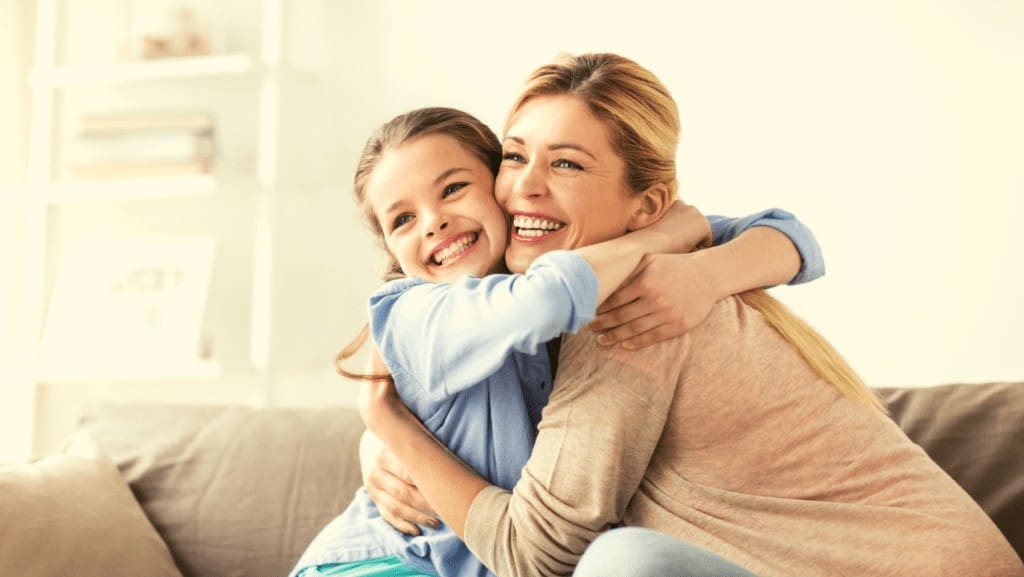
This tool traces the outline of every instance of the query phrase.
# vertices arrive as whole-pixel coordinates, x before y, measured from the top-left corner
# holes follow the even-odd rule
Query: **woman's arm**
[[[600,344],[610,345],[620,343],[627,348],[639,348],[683,334],[703,322],[714,303],[727,296],[753,289],[785,283],[797,284],[814,280],[825,273],[820,248],[810,230],[790,213],[777,209],[769,209],[738,219],[716,216],[709,217],[715,246],[705,251],[688,254],[660,254],[648,257],[644,267],[599,307],[597,316],[588,328],[601,334]]]
[[[377,384],[363,400],[364,419],[403,464],[430,504],[489,568],[499,574],[534,575],[569,574],[588,544],[622,517],[641,480],[663,430],[689,348],[676,346],[654,347],[638,352],[598,346],[593,334],[584,333],[568,338],[563,346],[563,358],[571,359],[558,379],[542,420],[535,448],[513,493],[491,486],[449,454],[443,446],[426,433],[387,387]]]

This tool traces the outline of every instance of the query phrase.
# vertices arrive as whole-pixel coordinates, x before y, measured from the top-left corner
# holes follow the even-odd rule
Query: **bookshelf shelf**
[[[12,338],[20,347],[0,391],[0,419],[10,421],[0,442],[0,463],[32,457],[45,430],[59,421],[45,412],[53,399],[42,398],[40,384],[52,385],[61,400],[60,387],[75,388],[80,401],[117,395],[110,383],[131,391],[139,382],[172,398],[184,387],[194,389],[194,398],[227,398],[240,392],[257,404],[272,404],[270,355],[275,287],[276,207],[279,196],[278,152],[284,0],[252,2],[248,14],[222,21],[231,53],[90,65],[71,64],[69,56],[106,54],[104,47],[91,52],[88,42],[111,39],[103,32],[117,28],[116,15],[101,13],[81,18],[89,9],[61,0],[35,1],[33,69],[26,77],[31,91],[27,168],[24,182],[0,183],[0,210],[17,218],[25,246],[10,250],[21,254],[11,292],[21,295]],[[232,249],[251,261],[247,266],[223,265],[219,258],[210,266],[233,275],[219,290],[217,305],[230,301],[233,308],[222,317],[213,315],[206,330],[213,344],[210,360],[199,354],[178,354],[143,367],[140,361],[96,362],[73,363],[73,355],[45,357],[43,336],[54,287],[71,262],[87,267],[100,260],[57,258],[77,241],[89,238],[91,229],[114,235],[148,225],[131,220],[137,214],[162,216],[151,208],[169,198],[211,195],[218,190],[247,190],[239,209],[253,212],[253,225]],[[200,111],[217,119],[216,129],[181,125],[145,128],[154,132],[207,134],[217,145],[214,164],[197,144],[180,137],[142,140],[140,128],[105,128],[92,135],[71,123],[93,116],[127,117],[152,113],[170,114],[168,102],[179,112]],[[197,215],[204,208],[201,234],[214,239],[237,229],[235,221],[218,213],[219,203],[199,199],[196,206],[167,202],[168,227],[177,230],[176,215]],[[91,209],[111,201],[128,203],[111,214]],[[124,152],[111,150],[120,137],[139,139]],[[97,338],[117,336],[111,327],[100,326]],[[249,298],[234,299],[236,289],[247,290]],[[83,167],[121,172],[75,172]],[[90,23],[98,23],[98,31],[86,30]],[[8,265],[0,273],[7,283]],[[210,172],[213,166],[233,169]],[[91,223],[94,212],[105,213]],[[226,375],[220,364],[233,368]],[[230,391],[220,385],[234,383]],[[167,238],[181,233],[161,233]]]
[[[55,183],[47,187],[46,198],[48,203],[57,205],[83,202],[138,199],[151,199],[172,197],[199,196],[213,193],[217,187],[216,178],[210,175],[187,175],[181,176],[132,178],[77,182]]]
[[[251,71],[254,67],[253,59],[248,54],[220,54],[216,55],[187,57],[78,67],[55,67],[49,70],[38,70],[32,74],[30,81],[35,87],[65,87],[118,84],[166,79],[174,79],[209,76],[240,75]]]

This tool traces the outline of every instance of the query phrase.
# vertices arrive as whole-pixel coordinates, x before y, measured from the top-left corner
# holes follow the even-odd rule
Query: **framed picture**
[[[46,320],[40,356],[41,373],[52,379],[115,380],[172,377],[200,364],[200,337],[215,248],[214,238],[205,235],[83,239],[71,241],[63,247]]]

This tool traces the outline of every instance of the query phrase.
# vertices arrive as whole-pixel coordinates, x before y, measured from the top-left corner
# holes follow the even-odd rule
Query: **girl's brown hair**
[[[609,131],[613,146],[625,161],[627,186],[638,193],[657,183],[664,183],[674,195],[677,191],[676,157],[680,128],[678,109],[670,93],[655,75],[632,60],[611,53],[593,53],[575,56],[564,55],[532,72],[506,119],[506,129],[522,107],[530,100],[541,96],[572,95],[581,98],[596,117],[604,122]],[[738,295],[746,304],[757,311],[793,346],[816,373],[843,394],[885,412],[884,406],[835,349],[817,332],[761,288]]]
[[[488,126],[473,116],[457,109],[442,107],[428,107],[411,111],[397,116],[377,128],[368,139],[360,156],[354,176],[353,191],[356,202],[362,210],[364,219],[373,231],[383,247],[384,237],[382,227],[366,198],[366,187],[374,171],[388,152],[419,137],[438,134],[451,136],[482,162],[496,176],[502,157],[502,147],[499,139]],[[362,374],[350,372],[343,367],[343,362],[356,354],[369,337],[369,326],[365,325],[355,338],[335,356],[334,362],[337,372],[345,377],[361,380],[377,380],[391,378],[384,374]],[[384,277],[385,281],[403,277],[403,272],[395,258],[388,253],[388,263]]]

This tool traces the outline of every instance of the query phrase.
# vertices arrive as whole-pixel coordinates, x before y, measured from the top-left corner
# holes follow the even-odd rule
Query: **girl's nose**
[[[427,221],[424,231],[427,238],[431,238],[444,232],[450,224],[451,218],[448,214],[434,213]]]

